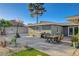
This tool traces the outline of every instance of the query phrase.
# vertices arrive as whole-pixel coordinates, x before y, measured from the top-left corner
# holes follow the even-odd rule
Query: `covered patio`
[[[64,36],[70,36],[68,37],[73,36],[77,34],[78,34],[79,29],[78,31],[79,28],[79,24],[67,23],[62,26],[63,28],[63,32]]]

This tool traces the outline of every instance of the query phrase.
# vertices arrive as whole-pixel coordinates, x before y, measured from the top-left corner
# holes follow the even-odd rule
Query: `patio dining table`
[[[48,36],[47,39],[49,42],[57,41],[59,36],[57,35],[53,35],[55,36]]]
[[[55,36],[48,36],[51,38],[55,38],[59,36],[57,35],[53,35]]]

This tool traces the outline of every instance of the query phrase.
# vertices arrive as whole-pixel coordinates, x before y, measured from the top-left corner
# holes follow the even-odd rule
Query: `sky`
[[[41,16],[39,16],[39,21],[44,21],[57,22],[59,23],[66,22],[67,19],[65,18],[69,16],[79,15],[79,4],[77,3],[50,3],[52,4],[48,3],[45,3],[44,6],[47,11]],[[0,19],[3,18],[6,20],[9,20],[18,19],[18,18],[22,20],[22,22],[23,20],[25,24],[32,23],[36,23],[36,18],[34,17],[33,19],[30,15],[30,13],[28,9],[28,4],[26,3],[12,3],[14,4],[10,3],[2,4],[4,3],[1,4],[0,2]]]

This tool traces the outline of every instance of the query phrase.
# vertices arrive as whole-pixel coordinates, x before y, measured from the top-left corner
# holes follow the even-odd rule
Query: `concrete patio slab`
[[[71,47],[70,44],[70,39],[71,41],[70,37],[65,37],[63,41],[59,44],[50,43],[46,42],[46,40],[45,39],[41,39],[37,37],[32,37],[24,36],[25,35],[21,36],[22,37],[17,39],[17,43],[21,43],[20,44],[25,46],[26,45],[27,45],[36,49],[45,53],[49,54],[51,56],[72,56],[72,55],[75,50],[75,48]],[[78,56],[79,54],[78,52],[79,50],[73,55]],[[11,38],[10,36],[9,38]],[[8,37],[7,36],[7,38],[8,38]]]

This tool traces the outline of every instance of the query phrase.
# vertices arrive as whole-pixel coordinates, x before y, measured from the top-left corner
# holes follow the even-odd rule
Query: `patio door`
[[[68,27],[68,36],[76,35],[78,32],[78,27]]]
[[[70,36],[74,35],[74,27],[69,27],[68,30],[68,36]]]

